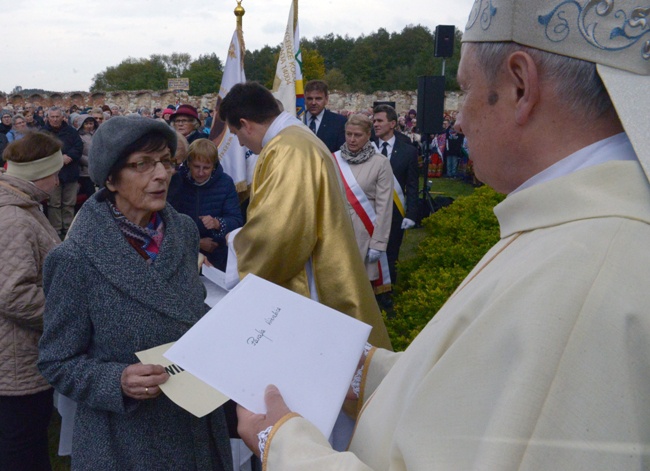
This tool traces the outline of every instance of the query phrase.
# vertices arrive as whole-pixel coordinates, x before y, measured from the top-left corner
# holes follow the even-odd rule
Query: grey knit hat
[[[143,136],[150,133],[160,133],[164,135],[169,143],[173,155],[176,151],[177,143],[176,133],[169,125],[150,118],[146,118],[135,115],[125,116],[115,116],[101,125],[94,135],[89,157],[89,174],[94,183],[100,186],[104,185],[113,167],[128,147]]]

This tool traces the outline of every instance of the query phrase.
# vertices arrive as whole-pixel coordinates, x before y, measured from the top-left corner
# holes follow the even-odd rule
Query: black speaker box
[[[417,121],[420,133],[425,134],[437,134],[442,132],[442,125],[444,112],[445,86],[445,80],[444,76],[422,76],[418,78]]]
[[[435,40],[434,57],[452,57],[454,51],[455,25],[437,25],[435,32]]]
[[[396,108],[396,103],[393,101],[374,101],[373,104],[373,108],[379,105],[388,105],[394,108]]]

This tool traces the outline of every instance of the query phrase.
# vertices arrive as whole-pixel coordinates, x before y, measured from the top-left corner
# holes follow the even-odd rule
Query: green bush
[[[498,222],[492,210],[504,197],[488,187],[480,187],[472,195],[460,197],[450,206],[438,211],[422,222],[427,234],[418,247],[415,256],[399,264],[399,283],[396,288],[394,309],[396,314],[394,318],[385,320],[395,351],[404,350],[440,308],[489,248],[499,240]]]

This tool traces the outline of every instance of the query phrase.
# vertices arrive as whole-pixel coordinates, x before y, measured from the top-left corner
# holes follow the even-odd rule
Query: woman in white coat
[[[346,143],[334,154],[345,186],[347,198],[351,206],[351,215],[356,238],[360,253],[365,262],[367,273],[377,295],[390,290],[390,278],[386,256],[386,252],[392,217],[393,183],[394,178],[389,160],[378,152],[370,140],[372,123],[368,117],[360,114],[354,114],[348,119],[345,129]]]

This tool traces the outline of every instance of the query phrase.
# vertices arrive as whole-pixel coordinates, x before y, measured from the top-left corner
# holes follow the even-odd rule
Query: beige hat
[[[607,90],[648,178],[650,179],[650,0],[475,0],[463,37],[463,42],[496,42],[511,41],[534,48],[596,63],[598,72]]]

